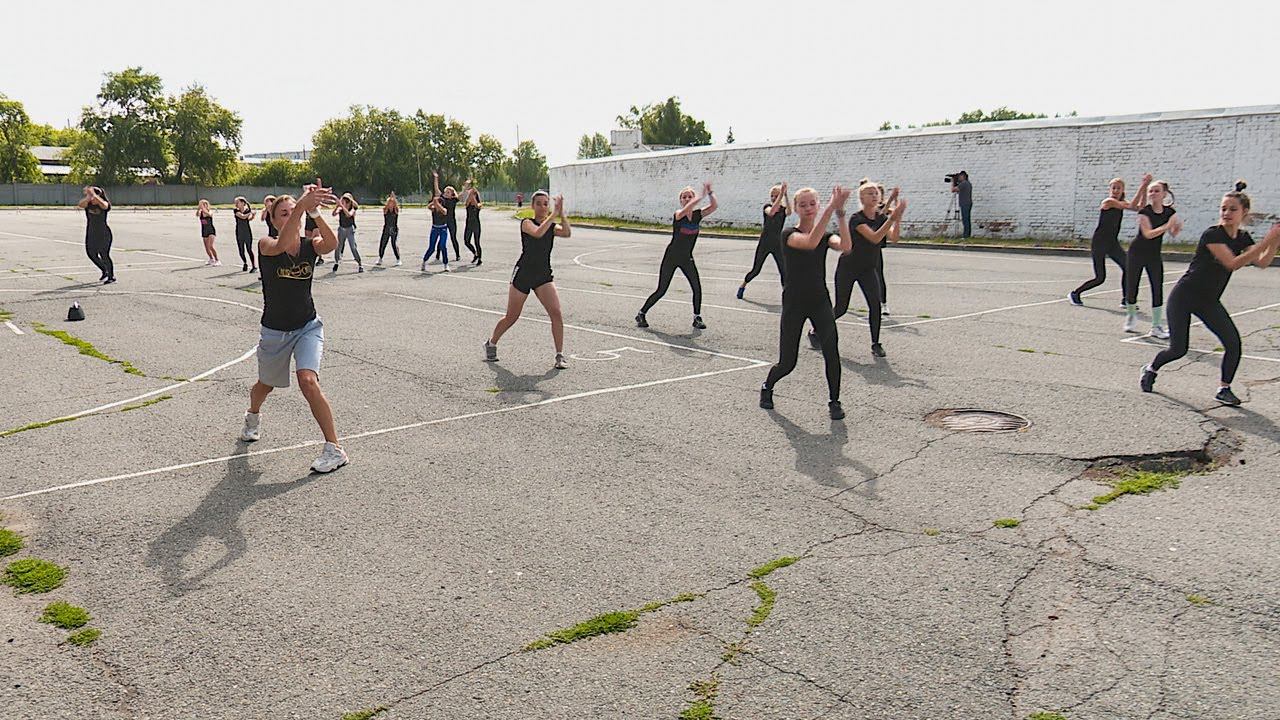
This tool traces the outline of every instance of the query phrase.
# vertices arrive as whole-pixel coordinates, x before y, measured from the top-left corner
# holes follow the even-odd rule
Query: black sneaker
[[[1157,372],[1148,365],[1143,368],[1140,380],[1140,386],[1143,392],[1152,393],[1157,376]]]
[[[845,413],[842,408],[840,401],[836,400],[828,403],[830,417],[834,420],[839,420],[845,418]]]
[[[1239,406],[1242,402],[1237,396],[1236,397],[1229,386],[1220,388],[1214,399],[1223,404],[1233,406]]]
[[[1077,306],[1083,306],[1083,302],[1081,297],[1079,293],[1075,291],[1071,291],[1068,296],[1068,298],[1071,304]]]
[[[821,350],[821,344],[820,340],[814,331],[810,330],[807,336],[810,344],[813,349],[817,350]]]
[[[118,280],[112,276],[103,281],[103,285],[112,284],[114,283]]]
[[[644,312],[640,312],[635,316],[635,320],[637,327],[644,328],[648,328],[649,326]]]
[[[242,263],[242,272],[248,272],[249,268],[247,263]]]
[[[886,357],[886,353],[881,343],[876,342],[871,345],[871,351],[874,356],[880,358]]]
[[[692,322],[692,327],[696,329],[706,329],[706,325],[702,319],[700,315],[695,315]]]
[[[774,409],[773,394],[773,390],[763,387],[760,390],[760,397],[759,404],[760,408],[769,410]]]

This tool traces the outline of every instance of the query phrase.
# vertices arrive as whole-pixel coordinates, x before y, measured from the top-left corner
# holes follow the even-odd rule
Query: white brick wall
[[[677,206],[680,188],[712,180],[721,208],[707,223],[756,225],[770,186],[786,178],[793,189],[810,184],[826,195],[835,183],[854,184],[864,176],[901,188],[910,205],[903,231],[910,236],[939,235],[951,195],[944,174],[967,169],[974,186],[974,235],[1054,239],[1090,237],[1111,177],[1125,177],[1131,196],[1145,171],[1170,182],[1190,240],[1217,221],[1217,201],[1239,176],[1248,180],[1255,213],[1263,214],[1251,225],[1255,233],[1280,214],[1280,106],[1251,107],[1095,118],[1068,118],[929,128],[772,143],[722,145],[580,161],[550,169],[552,191],[564,194],[571,213],[665,222]],[[1123,239],[1137,231],[1133,213],[1126,214]]]

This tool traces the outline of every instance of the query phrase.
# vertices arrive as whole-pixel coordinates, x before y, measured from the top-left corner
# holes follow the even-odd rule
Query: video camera
[[[963,173],[961,172],[955,172],[957,173],[948,174],[944,176],[944,182],[954,185],[958,183],[960,178]]]

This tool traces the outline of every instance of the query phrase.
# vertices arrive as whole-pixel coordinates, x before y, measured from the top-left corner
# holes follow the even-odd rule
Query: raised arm
[[[695,195],[695,197],[688,203],[681,208],[674,216],[677,219],[681,217],[690,217],[692,212],[701,202],[703,198]]]
[[[702,211],[702,215],[704,218],[714,212],[719,207],[710,182],[706,182],[704,185],[704,196],[710,198],[710,202]]]
[[[1252,265],[1262,268],[1269,267],[1277,252],[1280,247],[1280,223],[1276,223],[1270,229],[1262,242],[1254,245],[1239,255],[1233,255],[1228,247],[1222,243],[1211,243],[1206,246],[1218,262],[1224,267],[1233,272],[1248,265]]]
[[[534,237],[540,237],[546,233],[550,227],[555,222],[557,215],[555,210],[540,224],[536,224],[532,219],[528,218],[524,219],[521,224],[522,231]],[[556,210],[562,212],[562,200],[557,196]]]
[[[906,203],[905,199],[900,199],[895,207],[897,219],[892,221],[892,228],[889,233],[888,238],[889,242],[896,243],[900,241],[901,226],[901,222],[906,210]]]
[[[438,196],[441,195],[440,180],[438,171],[433,171],[434,195]]]
[[[1145,215],[1139,215],[1139,229],[1140,233],[1144,238],[1151,239],[1159,236],[1167,231],[1173,231],[1175,227],[1180,228],[1180,222],[1175,217],[1158,227],[1152,227],[1149,216]],[[1171,234],[1176,234],[1176,231]]]
[[[555,198],[555,213],[559,218],[559,222],[556,227],[555,236],[560,237],[567,238],[571,236],[571,227],[567,216],[564,210],[563,195],[557,195]]]
[[[787,183],[783,182],[780,186],[780,191],[778,195],[774,200],[769,207],[765,209],[765,214],[770,217],[777,213],[784,205],[786,201]]]
[[[857,231],[862,238],[873,244],[879,244],[889,235],[900,219],[905,210],[906,206],[905,201],[899,201],[884,224],[877,230],[872,230],[870,226],[866,224],[857,225]]]
[[[1125,205],[1125,209],[1136,211],[1146,205],[1147,191],[1154,176],[1150,173],[1146,173],[1143,177],[1142,181],[1133,199]]]
[[[815,225],[808,233],[794,232],[787,239],[788,246],[802,250],[813,250],[820,244],[833,215],[838,209],[842,209],[850,194],[849,190],[836,186],[833,191],[831,200],[824,209]],[[850,248],[852,247],[850,238]]]
[[[838,230],[838,238],[832,238],[829,240],[830,246],[839,251],[841,255],[847,255],[852,251],[853,243],[848,221],[844,208],[844,203],[842,200],[836,210]],[[844,190],[844,197],[846,200],[852,191]]]

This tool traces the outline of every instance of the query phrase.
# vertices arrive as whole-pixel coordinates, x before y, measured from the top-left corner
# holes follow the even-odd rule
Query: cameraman
[[[958,203],[960,208],[963,226],[963,238],[971,238],[971,233],[972,188],[967,172],[963,170],[952,176],[952,192],[958,194]]]

